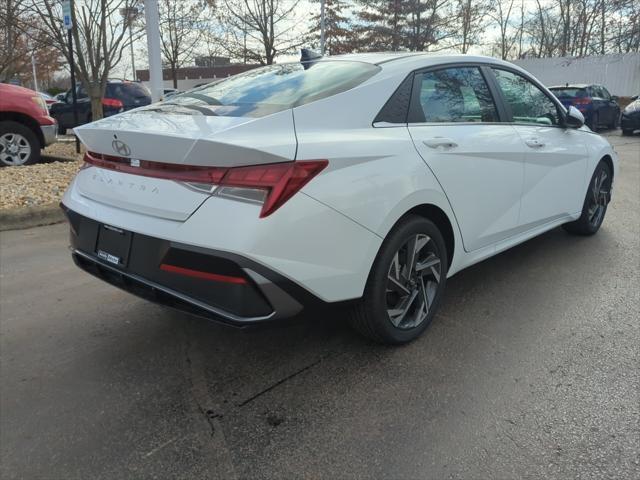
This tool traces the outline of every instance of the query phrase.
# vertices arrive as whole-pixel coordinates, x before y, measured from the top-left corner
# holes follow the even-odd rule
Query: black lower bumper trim
[[[100,223],[79,214],[62,206],[71,224],[71,246],[74,262],[83,270],[115,286],[145,299],[213,320],[235,325],[245,325],[294,316],[309,306],[319,307],[327,304],[308,291],[290,280],[258,263],[238,255],[164,240],[132,232],[126,260],[120,264],[112,265],[99,256]],[[159,266],[165,262],[187,268],[194,268],[245,279],[241,284],[207,281],[163,271]]]
[[[132,274],[126,273],[102,262],[78,250],[73,250],[72,255],[75,264],[83,270],[108,283],[147,300],[170,307],[195,315],[218,321],[222,321],[234,325],[248,324],[265,320],[275,316],[275,311],[264,317],[239,317],[201,302],[186,295]]]

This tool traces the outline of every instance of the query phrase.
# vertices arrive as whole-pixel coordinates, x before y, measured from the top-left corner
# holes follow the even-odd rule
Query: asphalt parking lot
[[[640,465],[640,137],[621,137],[618,132],[608,135],[621,157],[621,170],[603,229],[593,238],[575,238],[557,229],[451,277],[442,309],[422,339],[398,349],[367,344],[347,328],[343,312],[311,316],[295,323],[242,331],[223,327],[148,303],[95,280],[72,265],[67,249],[67,227],[60,225],[0,233],[0,477],[37,479],[168,478],[506,478],[639,478]]]

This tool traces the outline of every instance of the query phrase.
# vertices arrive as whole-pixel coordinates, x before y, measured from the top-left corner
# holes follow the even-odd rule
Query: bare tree
[[[406,41],[406,45],[409,50],[421,51],[434,50],[441,48],[447,48],[453,46],[452,43],[457,35],[455,4],[450,0],[411,0],[407,5],[409,17],[409,26],[408,37]]]
[[[515,11],[515,0],[498,0],[495,4],[495,8],[490,14],[499,28],[497,41],[499,58],[508,59],[519,37],[519,30],[513,26]]]
[[[301,0],[222,0],[224,7],[220,12],[221,23],[227,26],[226,49],[231,56],[268,65],[273,63],[276,55],[288,53],[303,44],[300,34],[300,26],[296,19],[296,10]]]
[[[485,30],[486,24],[485,18],[491,10],[489,3],[484,1],[461,0],[457,0],[457,9],[458,27],[457,31],[459,36],[459,47],[462,53],[467,53],[470,47],[478,43]]]
[[[0,80],[7,80],[14,76],[17,72],[16,64],[19,60],[24,58],[27,52],[27,44],[25,31],[28,25],[27,18],[28,5],[26,0],[0,0]]]
[[[102,100],[111,71],[121,60],[130,40],[127,30],[127,21],[119,14],[120,10],[133,7],[137,0],[84,0],[72,13],[74,48],[77,76],[90,97],[92,110],[92,120],[103,118]],[[62,51],[68,62],[70,58],[67,40],[67,32],[63,29],[59,2],[55,0],[32,0],[32,11],[38,18],[38,26],[54,47]],[[138,30],[133,36],[134,41],[141,34]]]
[[[164,62],[170,69],[174,88],[177,88],[177,70],[186,63],[194,58],[196,48],[202,39],[204,30],[204,19],[209,17],[206,15],[207,3],[189,0],[160,0],[159,7],[161,49]]]
[[[607,46],[608,50],[620,53],[633,52],[640,52],[640,4],[635,0],[619,0],[615,2],[615,8],[611,10],[608,16],[609,20],[609,33],[607,36]]]

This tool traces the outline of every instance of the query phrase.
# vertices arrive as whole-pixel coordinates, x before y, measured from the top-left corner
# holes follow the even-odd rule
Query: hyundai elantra
[[[293,316],[325,304],[348,304],[353,326],[372,340],[395,345],[413,340],[426,329],[440,305],[448,277],[471,265],[560,225],[572,234],[593,235],[602,225],[618,170],[617,156],[607,141],[587,128],[580,112],[573,107],[565,108],[547,88],[521,68],[500,60],[477,56],[379,53],[336,56],[258,68],[178,95],[171,99],[107,118],[74,129],[86,148],[85,162],[62,200],[71,228],[72,255],[79,268],[139,296],[195,314],[240,326]]]

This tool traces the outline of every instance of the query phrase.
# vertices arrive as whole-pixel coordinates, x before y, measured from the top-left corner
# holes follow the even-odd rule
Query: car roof
[[[525,71],[517,66],[508,62],[491,57],[478,55],[460,54],[443,51],[441,52],[380,52],[347,54],[323,57],[320,61],[336,60],[357,61],[380,65],[385,69],[412,70],[450,63],[481,63],[507,66],[521,71]]]

